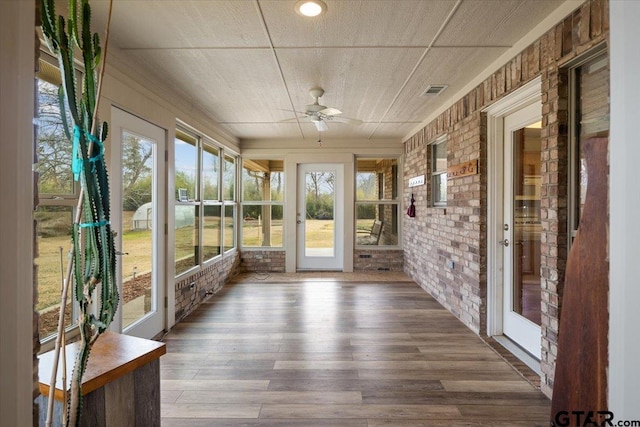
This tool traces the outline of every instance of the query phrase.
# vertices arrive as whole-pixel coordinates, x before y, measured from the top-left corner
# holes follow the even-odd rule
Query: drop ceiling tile
[[[384,122],[377,126],[374,131],[370,132],[370,140],[381,139],[397,139],[402,140],[402,138],[408,134],[411,130],[417,126],[421,122],[394,122],[390,123]]]
[[[360,0],[356,1],[326,0],[327,13],[315,18],[308,18],[298,15],[294,9],[296,1],[268,0],[259,0],[261,7],[275,47],[373,46],[428,46],[441,24],[455,4],[455,0]]]
[[[434,46],[511,46],[531,30],[545,17],[562,4],[566,0],[483,0],[481,1],[464,1],[458,9],[447,26],[437,40]]]
[[[181,90],[188,95],[189,99],[206,111],[210,111],[216,120],[222,122],[259,122],[284,120],[291,117],[291,107],[278,70],[270,50],[264,49],[218,50],[168,50],[138,50],[133,58],[158,75],[172,86]]]
[[[206,1],[192,0],[120,1],[116,0],[113,4],[113,10],[111,22],[111,35],[113,42],[123,49],[151,48],[155,49],[172,48],[268,47],[269,43],[255,3],[251,1]],[[108,0],[92,0],[91,4],[94,11],[95,21],[94,30],[104,28],[108,7]]]
[[[450,105],[457,100],[450,98],[469,81],[491,64],[496,57],[505,52],[507,48],[477,48],[460,47],[456,48],[434,48],[430,50],[401,94],[394,105],[384,119],[386,121],[414,121],[421,122],[442,105],[446,104]],[[446,90],[436,97],[421,95],[429,84],[445,84],[449,86]]]
[[[276,123],[225,123],[224,125],[229,131],[240,139],[299,139],[302,135],[297,123],[290,124]]]
[[[309,94],[309,89],[315,86],[321,86],[326,92],[320,100],[321,104],[341,110],[344,116],[365,121],[379,121],[424,51],[420,48],[319,48],[317,49],[277,49],[277,53],[294,105],[301,110],[308,104],[312,103],[313,99]]]

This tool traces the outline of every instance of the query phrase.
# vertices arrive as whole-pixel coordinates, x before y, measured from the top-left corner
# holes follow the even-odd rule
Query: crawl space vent
[[[436,84],[432,84],[434,85],[429,85],[422,94],[421,96],[437,96],[443,92],[448,86],[449,85]]]

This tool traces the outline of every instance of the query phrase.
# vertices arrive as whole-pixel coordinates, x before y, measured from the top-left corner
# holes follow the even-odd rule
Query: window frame
[[[444,200],[436,200],[436,195],[441,193],[440,191],[436,191],[436,187],[440,182],[440,177],[444,175],[445,181],[445,186],[448,186],[447,173],[447,166],[443,169],[438,169],[437,164],[437,153],[436,153],[438,146],[444,146],[445,155],[448,155],[447,146],[448,139],[446,135],[442,135],[428,144],[429,150],[429,174],[430,182],[429,189],[430,193],[429,198],[429,206],[435,208],[447,208],[448,196],[446,191]],[[446,158],[447,164],[448,167],[448,158]]]
[[[226,254],[237,250],[237,165],[240,157],[233,151],[185,124],[179,123],[176,129],[175,139],[183,139],[179,135],[183,134],[194,140],[197,154],[195,196],[193,200],[181,201],[174,193],[174,200],[175,206],[195,206],[194,218],[197,223],[194,227],[197,231],[197,259],[195,264],[187,269],[178,273],[174,270],[174,278],[178,281],[214,264]],[[205,259],[204,251],[205,243],[204,229],[205,221],[205,210],[206,206],[218,206],[220,210],[220,224],[218,232],[219,241],[217,255]],[[204,199],[204,153],[207,147],[217,151],[218,169],[216,178],[217,184],[217,199]],[[224,175],[223,170],[227,157],[233,159],[233,184],[234,188],[233,199],[224,200]],[[231,218],[233,237],[233,242],[226,250],[225,229],[228,221],[225,213],[228,206],[234,206],[235,215]],[[172,179],[175,185],[175,166]],[[174,253],[174,268],[176,261]]]
[[[581,125],[578,119],[582,112],[579,108],[579,102],[578,98],[582,95],[578,86],[579,80],[577,74],[579,69],[585,65],[601,57],[605,57],[609,62],[609,53],[606,44],[600,44],[567,64],[566,68],[568,72],[568,107],[569,115],[568,173],[567,226],[567,248],[571,247],[576,236],[580,220],[580,163]]]
[[[72,177],[72,183],[73,191],[70,193],[40,193],[40,178],[38,178],[38,196],[37,206],[45,208],[48,207],[57,207],[70,208],[71,218],[70,226],[72,226],[77,211],[77,207],[80,195],[80,184]],[[65,333],[68,338],[72,338],[79,335],[77,320],[79,309],[74,293],[74,286],[69,286],[72,294],[68,296],[68,301],[71,305],[71,309],[70,316],[71,324],[65,327]],[[39,318],[38,325],[38,337],[40,344],[40,353],[48,351],[52,349],[58,334],[56,331],[42,338],[40,331],[40,326],[41,318]],[[55,68],[60,74],[59,65],[56,58],[46,51],[42,50],[39,53],[39,62],[44,62],[49,66]],[[43,80],[55,86],[56,82],[49,81],[41,75],[41,70],[36,73],[36,95],[38,98],[40,93],[37,81]],[[77,80],[82,81],[83,71],[76,67],[75,70]],[[42,284],[38,277],[36,277],[38,290],[39,291]],[[36,152],[37,148],[39,132],[39,125],[38,132],[35,136]],[[35,114],[39,114],[40,105],[38,104]],[[69,251],[71,244],[63,250]],[[71,164],[69,164],[69,171],[71,174]],[[39,238],[39,230],[35,236]],[[37,158],[38,164],[41,158]],[[67,263],[63,263],[64,269]],[[64,270],[63,274],[68,273]]]
[[[285,249],[284,245],[285,239],[284,232],[286,191],[282,190],[282,200],[246,200],[244,192],[245,188],[244,173],[245,168],[244,165],[245,161],[281,161],[283,166],[281,171],[277,171],[282,174],[282,183],[284,184],[286,180],[285,175],[285,171],[286,167],[284,158],[277,156],[269,156],[268,158],[254,157],[242,157],[240,160],[240,180],[241,184],[239,190],[241,196],[240,207],[240,211],[235,213],[241,218],[244,218],[245,209],[249,206],[269,206],[272,210],[274,206],[281,206],[282,210],[282,225],[283,231],[282,242],[280,246],[244,246],[244,227],[239,225],[239,245],[243,250],[252,251],[281,251]]]
[[[401,156],[389,155],[356,155],[354,165],[355,169],[354,174],[354,223],[353,236],[355,249],[396,249],[401,247],[401,239],[400,200],[399,196],[400,192],[399,186],[402,161]],[[381,240],[379,244],[371,245],[358,243],[358,206],[373,206],[377,213],[375,220],[383,220],[385,223],[382,230],[383,234],[386,227],[394,227],[397,234],[397,244],[385,244]],[[389,171],[382,172],[378,171],[367,172],[376,175],[376,183],[383,182],[383,186],[378,186],[375,191],[378,195],[378,199],[358,198],[358,177],[359,173],[358,164],[358,160],[371,160],[380,159],[383,161],[388,160],[393,162],[389,165]],[[395,219],[393,213],[390,219],[385,218],[383,209],[388,206],[395,207]],[[389,198],[384,198],[384,182],[391,181],[391,193]],[[395,171],[396,176],[392,176]]]

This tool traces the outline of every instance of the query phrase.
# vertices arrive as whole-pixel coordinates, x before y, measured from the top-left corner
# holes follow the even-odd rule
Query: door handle
[[[504,246],[504,247],[508,247],[510,243],[508,239],[505,239],[498,242],[498,243]]]

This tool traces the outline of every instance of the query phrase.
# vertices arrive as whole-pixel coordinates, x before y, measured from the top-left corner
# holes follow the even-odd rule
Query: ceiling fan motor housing
[[[309,94],[310,92],[311,97],[317,100],[319,98],[323,96],[324,92],[325,91],[321,88],[319,87],[315,87],[311,89],[310,90]]]

